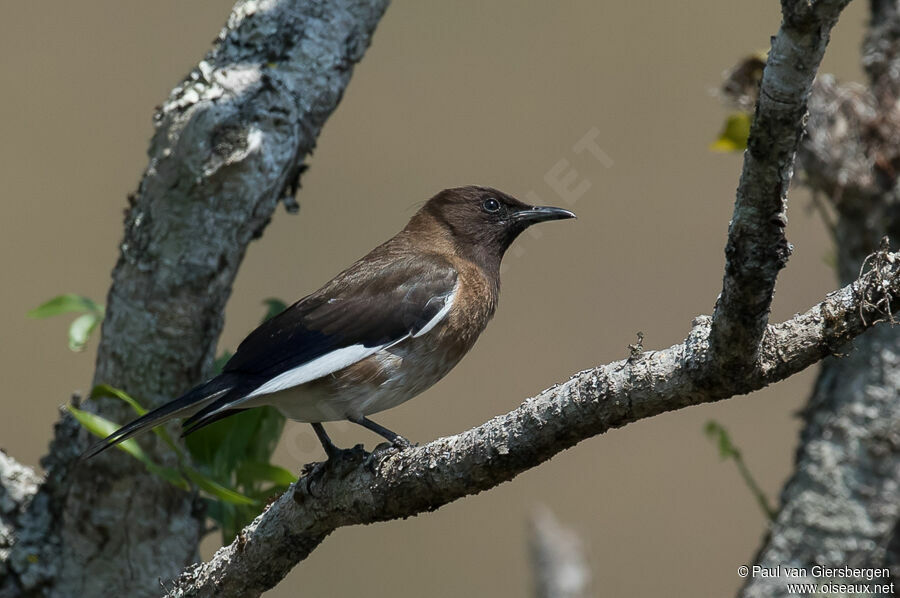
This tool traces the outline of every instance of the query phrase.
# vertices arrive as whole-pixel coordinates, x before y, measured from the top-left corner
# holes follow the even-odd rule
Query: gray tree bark
[[[224,308],[249,241],[261,235],[280,199],[292,210],[305,156],[311,151],[324,122],[334,110],[387,5],[387,0],[239,0],[210,52],[172,93],[154,116],[155,133],[149,151],[149,163],[136,193],[130,197],[120,258],[114,270],[93,381],[120,387],[153,407],[173,397],[209,375]],[[0,461],[0,561],[0,596],[152,596],[160,591],[158,580],[173,577],[195,559],[205,517],[196,498],[153,476],[133,460],[109,455],[77,465],[74,459],[86,445],[86,435],[72,419],[64,416],[56,426],[50,453],[42,462],[48,474],[41,481],[5,456]],[[130,416],[126,407],[109,399],[86,406],[118,422]],[[154,437],[141,440],[153,451]]]
[[[813,2],[782,0],[783,23],[774,39],[764,72],[744,161],[726,247],[726,262],[723,288],[713,313],[712,348],[722,359],[722,375],[738,378],[752,365],[767,323],[777,275],[787,262],[792,249],[785,236],[787,220],[787,195],[793,171],[794,158],[804,128],[797,125],[806,113],[808,95],[829,39],[831,30],[849,0],[820,0]]]
[[[749,597],[787,596],[787,582],[823,581],[812,579],[812,566],[891,569],[893,579],[899,575],[897,526],[900,521],[900,338],[900,328],[880,327],[859,338],[845,355],[824,360],[813,394],[803,412],[805,424],[797,454],[795,471],[781,493],[782,506],[756,561],[761,567],[801,567],[811,574],[805,577],[750,577],[742,595]],[[897,169],[900,164],[900,113],[896,104],[900,90],[900,2],[872,0],[870,29],[863,47],[863,65],[869,78],[867,87],[856,84],[839,85],[829,76],[819,78],[811,99],[808,132],[797,160],[807,183],[830,207],[840,281],[855,279],[868,253],[878,247],[883,236],[900,240],[900,189]]]

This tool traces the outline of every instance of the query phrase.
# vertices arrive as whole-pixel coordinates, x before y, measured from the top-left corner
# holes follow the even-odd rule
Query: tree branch
[[[795,155],[804,128],[799,125],[807,109],[807,98],[830,36],[830,31],[848,0],[782,0],[783,22],[778,34],[774,37],[762,78],[757,106],[750,133],[726,247],[726,264],[722,290],[713,314],[712,348],[723,360],[723,375],[739,376],[753,364],[767,323],[777,275],[787,262],[792,249],[785,236],[787,197]]]
[[[761,567],[799,567],[812,574],[811,565],[876,569],[890,567],[896,580],[898,573],[900,501],[900,405],[896,391],[900,384],[900,358],[897,353],[900,329],[883,327],[860,338],[844,359],[825,359],[814,391],[802,413],[805,423],[797,453],[795,470],[781,493],[781,508],[755,560]],[[828,199],[838,218],[834,227],[839,278],[844,282],[856,276],[869,251],[878,246],[883,236],[900,234],[900,188],[897,183],[900,172],[900,149],[895,141],[900,130],[900,113],[896,101],[900,78],[900,19],[896,0],[871,0],[872,21],[863,48],[863,64],[869,76],[869,85],[839,84],[830,75],[818,78],[810,100],[808,132],[797,158],[808,186]],[[816,583],[817,578],[749,577],[741,595],[750,598],[788,595],[787,583]],[[877,579],[881,585],[891,580]]]
[[[338,463],[328,462],[322,475],[305,475],[239,535],[232,544],[219,550],[209,562],[187,569],[167,596],[256,596],[272,586],[332,531],[343,526],[404,518],[437,508],[459,498],[492,488],[587,438],[662,413],[747,393],[786,378],[832,353],[883,318],[888,307],[900,304],[900,254],[878,253],[871,261],[871,268],[854,283],[829,295],[823,302],[785,322],[767,327],[757,358],[747,377],[725,381],[720,374],[721,364],[710,351],[710,317],[698,317],[684,343],[578,373],[565,382],[549,388],[512,411],[471,430],[399,452],[391,449],[368,455],[358,446],[354,455]]]

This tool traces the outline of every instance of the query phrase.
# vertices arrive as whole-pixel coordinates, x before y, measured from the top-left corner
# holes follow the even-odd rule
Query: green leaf
[[[267,311],[262,321],[264,322],[274,317],[286,309],[287,307],[285,302],[277,298],[269,298],[262,301],[267,307]]]
[[[124,391],[107,384],[99,384],[93,388],[89,396],[92,399],[104,397],[117,398],[127,403],[140,417],[149,411],[144,408],[133,398]]]
[[[28,317],[37,319],[50,317],[66,313],[77,312],[87,312],[96,314],[102,316],[105,308],[86,297],[71,293],[55,297],[28,312]]]
[[[68,346],[71,351],[79,352],[83,350],[92,333],[101,320],[100,316],[96,313],[90,312],[81,315],[74,320],[69,327],[68,336]]]
[[[720,424],[714,420],[709,420],[705,425],[704,429],[706,434],[711,440],[717,444],[720,458],[725,459],[739,455],[739,452],[732,442],[726,429]]]
[[[261,407],[242,412],[203,428],[187,436],[185,443],[193,458],[194,462],[207,468],[215,478],[221,480],[230,479],[242,461],[249,460],[268,462],[280,437],[285,419],[283,415],[272,407]]]
[[[722,130],[717,139],[710,146],[710,150],[718,152],[739,152],[746,149],[749,135],[752,118],[752,114],[745,112],[736,112],[729,115],[726,120]]]
[[[189,486],[177,470],[159,465],[152,461],[134,439],[128,439],[115,446],[143,463],[148,470],[178,487],[187,490]],[[85,411],[70,405],[66,408],[81,425],[94,435],[104,439],[120,427],[115,423],[99,415]]]
[[[61,314],[75,312],[85,312],[70,324],[68,335],[68,347],[75,352],[83,350],[90,336],[104,317],[104,307],[86,297],[70,293],[58,296],[29,311],[28,316],[32,318],[45,318]]]
[[[282,434],[286,420],[285,416],[277,409],[273,407],[264,407],[260,409],[261,413],[258,427],[250,443],[250,450],[247,455],[248,459],[265,462],[269,461],[277,446]]]
[[[202,490],[209,494],[229,503],[239,505],[258,505],[258,501],[239,493],[220,484],[196,470],[188,467],[183,470],[186,476]]]
[[[237,472],[237,478],[240,485],[252,486],[261,482],[270,482],[277,486],[288,486],[297,480],[297,476],[290,471],[282,467],[266,462],[260,461],[248,460],[240,463]]]
[[[258,408],[232,416],[233,421],[227,434],[225,441],[221,444],[216,452],[213,462],[214,470],[224,476],[236,471],[239,465],[243,460],[256,457],[253,449],[254,441],[257,436],[261,422],[265,416],[264,409]]]
[[[725,427],[714,420],[708,420],[704,427],[704,432],[711,440],[717,444],[719,452],[721,458],[733,460],[743,481],[754,496],[760,508],[770,520],[774,520],[777,511],[769,502],[767,497],[758,484],[744,461],[740,450],[734,445]]]

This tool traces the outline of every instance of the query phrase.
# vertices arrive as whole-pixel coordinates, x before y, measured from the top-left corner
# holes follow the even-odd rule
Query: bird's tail
[[[80,459],[85,460],[144,431],[162,424],[171,419],[192,415],[234,388],[235,382],[227,373],[216,377],[194,388],[182,396],[167,403],[149,412],[117,430],[104,439],[99,441],[93,445],[81,455]]]

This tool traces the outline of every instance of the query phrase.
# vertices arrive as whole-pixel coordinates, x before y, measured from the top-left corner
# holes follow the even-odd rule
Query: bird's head
[[[555,207],[528,205],[507,194],[492,188],[476,186],[466,186],[442,191],[428,201],[420,212],[430,215],[452,238],[457,247],[467,253],[472,251],[481,263],[499,264],[500,259],[518,235],[531,225],[544,221],[575,218],[575,214],[568,210]]]

